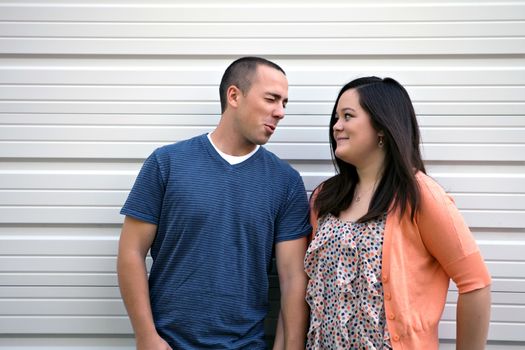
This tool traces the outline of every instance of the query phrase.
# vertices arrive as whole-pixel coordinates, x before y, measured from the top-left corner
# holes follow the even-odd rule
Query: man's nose
[[[274,112],[274,117],[280,119],[284,118],[285,114],[285,110],[284,106],[281,105],[275,109]]]

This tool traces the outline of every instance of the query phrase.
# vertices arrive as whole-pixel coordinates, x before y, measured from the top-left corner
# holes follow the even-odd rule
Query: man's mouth
[[[271,130],[271,132],[274,132],[276,128],[276,126],[272,124],[264,124],[267,128]]]

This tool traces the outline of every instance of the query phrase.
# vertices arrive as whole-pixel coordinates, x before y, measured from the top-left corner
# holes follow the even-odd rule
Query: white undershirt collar
[[[255,149],[251,152],[245,155],[241,156],[235,156],[227,154],[221,151],[213,142],[211,138],[211,133],[208,133],[207,136],[211,144],[220,156],[225,160],[231,165],[239,164],[248,159],[253,155],[256,153],[260,146],[261,145],[256,145]]]

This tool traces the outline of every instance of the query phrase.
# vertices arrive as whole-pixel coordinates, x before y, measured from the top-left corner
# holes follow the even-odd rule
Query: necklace
[[[360,202],[361,200],[361,196],[360,194],[356,194],[355,198],[355,202]]]
[[[374,186],[370,189],[362,193],[358,193],[356,187],[355,196],[355,202],[360,202],[361,200],[361,196],[364,195],[365,195],[374,190],[375,190],[376,185],[374,182]]]

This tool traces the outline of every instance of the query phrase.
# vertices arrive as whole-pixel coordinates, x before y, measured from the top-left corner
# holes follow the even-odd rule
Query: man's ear
[[[232,86],[229,86],[226,93],[228,104],[235,108],[238,107],[239,101],[240,96],[241,98],[242,93],[239,88],[234,85],[230,85]]]

